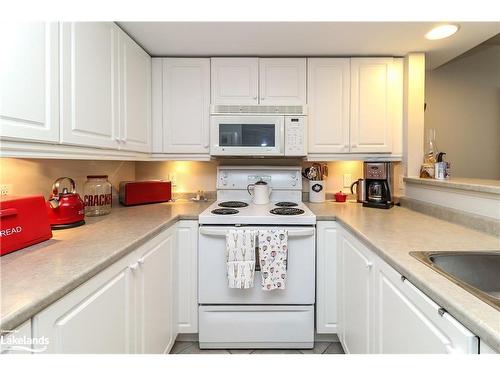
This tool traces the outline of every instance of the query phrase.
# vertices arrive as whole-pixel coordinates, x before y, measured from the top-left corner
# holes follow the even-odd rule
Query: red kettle
[[[52,229],[63,229],[76,227],[85,224],[84,217],[84,203],[81,198],[76,192],[76,186],[74,180],[68,177],[61,177],[54,182],[52,188],[52,192],[46,204],[48,213],[49,221],[51,225]],[[69,182],[71,190],[66,187],[64,187],[60,193],[61,183],[66,180]]]

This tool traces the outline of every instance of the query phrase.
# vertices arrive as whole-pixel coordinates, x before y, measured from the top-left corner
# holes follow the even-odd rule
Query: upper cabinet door
[[[59,96],[58,73],[59,68],[58,57],[58,23],[35,23],[1,22],[0,27],[0,39],[5,53],[0,60],[0,136],[5,137],[50,142],[59,142]]]
[[[309,141],[308,149],[309,153],[338,153],[349,152],[349,125],[350,91],[350,58],[308,58],[308,88],[307,92],[309,113],[308,119]]]
[[[121,84],[120,97],[120,116],[121,116],[119,137],[121,146],[120,148],[126,150],[144,152],[150,152],[151,148],[151,57],[125,33],[120,30],[120,80]]]
[[[62,62],[61,81],[62,114],[61,139],[62,143],[107,148],[118,148],[119,143],[118,114],[119,69],[118,60],[118,27],[112,22],[79,22],[77,23],[63,23],[61,30],[61,58]]]
[[[210,91],[210,60],[206,58],[165,58],[163,64],[163,153],[209,154],[209,113]]]
[[[259,58],[211,58],[211,104],[217,105],[222,104],[231,105],[255,105],[259,104],[258,95]]]
[[[387,153],[392,152],[392,140],[394,121],[393,105],[395,90],[402,90],[402,81],[395,79],[393,58],[352,58],[351,63],[351,152],[368,153],[374,152]]]
[[[306,105],[306,58],[263,58],[259,60],[260,86],[260,104],[267,105]]]

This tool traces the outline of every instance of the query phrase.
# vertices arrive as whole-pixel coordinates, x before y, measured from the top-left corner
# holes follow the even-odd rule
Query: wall
[[[51,188],[55,179],[65,176],[73,178],[76,183],[78,192],[83,193],[83,184],[85,183],[87,175],[96,174],[107,174],[110,181],[116,190],[121,180],[135,180],[135,166],[134,162],[111,161],[90,161],[68,160],[27,159],[0,158],[0,182],[3,184],[8,184],[12,185],[12,191],[13,195],[28,195],[41,194],[47,198],[51,192]]]
[[[169,162],[165,161],[161,162],[86,161],[70,160],[29,159],[0,158],[0,183],[12,185],[12,191],[14,195],[25,195],[40,194],[47,198],[50,193],[52,184],[57,177],[67,176],[73,178],[77,185],[77,192],[82,193],[87,174],[106,174],[116,191],[120,181],[155,179],[168,179],[175,177],[174,193],[196,192],[200,190],[209,191],[216,191],[216,175],[219,162],[215,161],[207,162],[176,161]],[[326,185],[326,192],[333,193],[341,190],[348,193],[350,189],[343,187],[343,174],[350,174],[352,183],[363,176],[363,163],[359,161],[338,161],[328,163],[329,174]],[[226,160],[223,164],[268,165],[296,165],[304,168],[312,164],[296,160],[259,160],[251,159],[241,160]],[[308,185],[304,179],[303,190],[307,191]],[[398,166],[402,163],[395,163],[395,175],[397,174]],[[394,194],[398,194],[396,177]]]
[[[500,44],[490,44],[477,47],[464,55],[433,71],[428,71],[426,77],[426,98],[425,129],[436,128],[436,143],[439,151],[447,152],[447,160],[451,162],[451,176],[477,178],[500,179]]]
[[[312,163],[303,163],[301,160],[291,159],[264,160],[260,159],[229,159],[223,161],[199,162],[179,161],[171,162],[167,161],[161,162],[136,162],[136,177],[138,180],[145,179],[168,179],[175,176],[175,193],[194,192],[198,190],[211,191],[216,191],[216,179],[217,167],[219,163],[235,165],[295,165],[303,167],[310,165]],[[351,174],[351,178],[352,182],[362,177],[363,167],[363,163],[358,161],[328,162],[329,175],[326,186],[327,192],[336,192],[340,190],[349,191],[349,188],[342,188],[343,178],[343,174]],[[306,191],[306,184],[304,184],[304,191]]]

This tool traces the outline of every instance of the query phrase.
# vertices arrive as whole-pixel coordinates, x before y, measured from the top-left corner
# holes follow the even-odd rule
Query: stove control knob
[[[296,186],[297,185],[297,181],[292,181],[292,186]]]

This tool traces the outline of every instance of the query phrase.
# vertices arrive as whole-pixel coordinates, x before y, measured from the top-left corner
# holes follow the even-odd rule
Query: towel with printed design
[[[230,288],[248,289],[253,287],[254,283],[255,263],[256,231],[250,230],[230,230],[226,235],[226,249],[225,253],[226,259],[226,267],[228,286]]]
[[[282,289],[286,289],[287,271],[288,245],[288,234],[287,230],[279,229],[271,230],[259,231],[258,236],[259,254],[261,273],[261,277],[262,289],[267,290]]]

